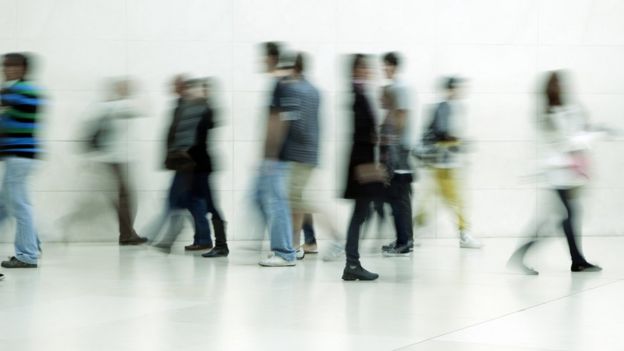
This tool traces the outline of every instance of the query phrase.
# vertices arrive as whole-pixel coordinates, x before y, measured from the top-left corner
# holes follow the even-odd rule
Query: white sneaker
[[[305,252],[303,248],[298,248],[296,252],[296,258],[297,260],[301,260],[304,259],[305,255]]]
[[[291,261],[288,261],[281,257],[272,253],[267,258],[260,261],[259,264],[260,266],[269,267],[284,267],[293,266],[297,265],[295,260]]]
[[[469,234],[465,232],[461,232],[463,233],[460,233],[460,239],[459,244],[460,248],[477,249],[483,248],[483,244],[478,240],[474,238]]]
[[[327,253],[325,253],[323,257],[323,261],[335,261],[342,260],[346,259],[345,250],[345,249],[344,245],[334,242],[329,249]]]

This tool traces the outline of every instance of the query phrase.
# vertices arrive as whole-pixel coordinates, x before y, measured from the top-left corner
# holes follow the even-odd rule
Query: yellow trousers
[[[462,231],[468,227],[463,200],[460,194],[456,170],[452,168],[433,168],[432,172],[435,183],[436,190],[454,213],[456,217],[459,230]],[[424,225],[426,219],[425,208],[427,207],[424,203],[430,201],[429,191],[425,190],[426,193],[419,207],[419,211],[414,218],[414,223],[418,225]]]

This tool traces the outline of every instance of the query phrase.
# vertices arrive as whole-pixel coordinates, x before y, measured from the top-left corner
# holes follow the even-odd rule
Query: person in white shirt
[[[575,203],[582,188],[589,181],[588,162],[588,141],[598,134],[591,131],[586,120],[578,107],[565,100],[564,86],[561,81],[562,72],[558,71],[549,72],[544,92],[546,101],[545,109],[539,120],[539,130],[542,141],[542,154],[540,162],[547,187],[555,192],[565,211],[561,226],[566,237],[572,262],[571,267],[572,272],[599,272],[601,268],[588,262],[581,251],[578,232],[576,225],[578,215]],[[538,271],[525,265],[524,256],[537,240],[537,232],[536,235],[516,250],[509,260],[508,265],[522,270],[527,274],[537,275]]]
[[[134,229],[135,207],[135,200],[128,176],[131,152],[128,145],[133,130],[132,126],[136,118],[140,116],[139,110],[135,102],[132,98],[132,84],[130,80],[124,78],[115,80],[111,83],[110,96],[98,105],[98,126],[95,138],[92,142],[94,149],[94,159],[105,164],[110,169],[117,184],[118,194],[115,204],[119,225],[119,245],[136,245],[144,243],[148,240],[138,235]]]

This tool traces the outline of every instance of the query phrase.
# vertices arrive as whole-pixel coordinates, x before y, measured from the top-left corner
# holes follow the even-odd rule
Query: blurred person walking
[[[343,272],[342,280],[374,280],[378,278],[378,274],[370,272],[363,268],[360,261],[359,244],[362,226],[370,214],[372,206],[376,199],[381,198],[386,189],[384,185],[388,176],[383,166],[379,165],[376,155],[378,151],[378,137],[374,112],[366,92],[370,74],[370,68],[367,56],[360,54],[353,55],[351,71],[353,99],[352,108],[353,126],[352,143],[347,174],[346,186],[343,197],[354,200],[354,207],[347,233],[346,250],[346,265]]]
[[[0,191],[0,222],[4,222],[10,215],[16,218],[15,255],[0,264],[5,268],[37,268],[40,252],[40,243],[34,222],[32,205],[30,201],[28,180],[38,162],[36,158],[41,152],[40,143],[37,137],[39,128],[41,109],[45,102],[41,89],[29,79],[32,67],[32,60],[24,53],[10,53],[3,56],[3,68],[4,80],[0,92],[0,155],[5,165],[4,175]]]
[[[426,166],[431,170],[434,180],[435,193],[439,194],[456,216],[459,235],[459,247],[464,248],[480,249],[483,244],[469,233],[469,227],[463,198],[461,194],[459,179],[460,170],[463,164],[461,154],[466,148],[466,141],[463,137],[464,108],[461,101],[465,87],[462,79],[455,77],[449,77],[443,82],[444,96],[443,100],[435,106],[433,115],[423,136],[423,148],[427,150],[424,155]],[[414,217],[424,222],[426,206],[422,205]],[[423,200],[427,200],[430,196],[426,192]]]
[[[263,158],[256,181],[254,198],[264,222],[268,229],[270,240],[271,255],[260,261],[259,265],[267,267],[284,267],[296,265],[296,254],[292,241],[292,219],[287,196],[288,164],[283,155],[286,137],[289,131],[288,114],[283,112],[280,107],[284,87],[281,81],[282,77],[289,75],[294,65],[294,57],[281,54],[279,44],[273,42],[263,43],[263,47],[266,72],[274,78],[264,138]]]
[[[603,269],[599,266],[589,263],[583,255],[580,245],[578,199],[583,188],[589,182],[589,141],[599,133],[591,130],[588,122],[579,107],[571,102],[568,97],[566,87],[562,80],[563,72],[559,71],[549,72],[544,90],[545,108],[538,121],[539,133],[542,143],[542,150],[541,163],[547,187],[554,192],[562,205],[564,214],[561,222],[561,226],[566,238],[572,263],[570,268],[572,272],[595,272]],[[508,266],[518,268],[526,274],[537,275],[539,272],[523,263],[526,254],[538,240],[539,231],[542,226],[538,225],[533,236],[516,250],[508,261]]]
[[[333,237],[338,237],[336,230],[331,222],[329,214],[317,205],[313,195],[310,191],[310,184],[319,163],[319,154],[320,132],[319,116],[320,96],[319,92],[305,76],[306,67],[308,63],[303,53],[299,52],[296,55],[293,69],[289,75],[281,79],[279,83],[278,99],[274,100],[274,104],[287,119],[289,125],[281,157],[289,162],[289,173],[288,192],[289,202],[292,214],[293,232],[293,245],[296,251],[298,259],[303,259],[305,255],[304,249],[301,245],[301,235],[305,214],[318,213],[317,220],[322,221]]]
[[[204,190],[207,185],[206,170],[210,168],[210,160],[206,150],[206,141],[207,131],[212,125],[212,114],[204,96],[202,80],[192,79],[184,82],[182,87],[176,86],[176,92],[180,91],[180,98],[174,112],[174,117],[168,131],[166,146],[165,168],[175,171],[174,177],[169,190],[165,211],[151,226],[147,233],[154,246],[166,252],[170,252],[172,246],[182,229],[185,210],[189,210],[193,218],[195,233],[195,239],[200,238],[207,241],[198,243],[206,249],[212,248],[209,224],[206,215],[208,209]],[[169,224],[162,236],[159,235],[167,223]]]
[[[382,93],[382,106],[386,111],[386,115],[382,123],[380,131],[380,159],[387,169],[390,176],[389,185],[385,192],[385,200],[391,205],[396,233],[396,240],[382,247],[383,256],[407,256],[412,252],[414,246],[411,207],[412,183],[414,179],[414,173],[409,161],[409,155],[411,147],[409,137],[410,113],[407,88],[399,78],[398,73],[400,65],[400,60],[397,53],[391,52],[384,55],[382,59],[384,73],[390,84],[384,87]]]
[[[212,188],[211,176],[214,171],[214,165],[213,158],[210,154],[210,131],[216,127],[217,123],[214,86],[212,79],[203,79],[202,84],[204,97],[208,105],[208,109],[206,117],[198,128],[197,143],[193,150],[195,159],[201,159],[194,171],[194,185],[192,189],[192,211],[197,213],[196,217],[205,216],[206,212],[210,213],[212,225],[214,231],[215,241],[214,247],[209,251],[201,255],[208,258],[227,257],[229,254],[226,235],[226,223],[216,203]],[[212,242],[208,226],[208,230],[196,230],[193,244],[184,248],[187,250],[192,250],[207,244],[209,247]]]
[[[136,211],[136,203],[134,193],[130,180],[130,159],[132,154],[129,150],[128,142],[133,130],[134,119],[141,115],[132,97],[133,89],[132,82],[127,79],[118,79],[111,83],[109,97],[99,104],[97,115],[99,116],[96,122],[97,126],[89,142],[91,148],[94,152],[94,160],[101,162],[110,169],[117,185],[117,198],[114,202],[117,212],[119,231],[119,245],[138,245],[144,243],[148,240],[140,236],[135,232],[134,223]]]

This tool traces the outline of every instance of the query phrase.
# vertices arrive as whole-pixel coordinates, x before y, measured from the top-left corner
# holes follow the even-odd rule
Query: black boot
[[[227,249],[226,227],[227,223],[220,218],[216,217],[218,218],[213,217],[212,219],[212,223],[215,235],[215,248],[218,247],[226,247]]]
[[[354,281],[356,280],[369,281],[377,279],[379,276],[378,274],[370,272],[366,270],[359,264],[355,264],[347,263],[344,269],[342,279],[346,281]]]
[[[598,272],[602,270],[602,268],[596,265],[594,265],[588,262],[584,262],[582,263],[573,263],[571,266],[571,271],[574,272]]]

